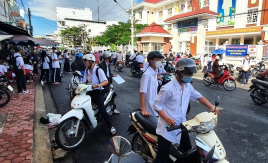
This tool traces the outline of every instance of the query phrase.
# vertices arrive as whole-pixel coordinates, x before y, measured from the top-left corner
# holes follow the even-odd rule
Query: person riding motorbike
[[[134,69],[137,73],[139,68],[138,65],[143,64],[144,58],[139,52],[138,55],[136,57],[136,61],[133,65],[133,71]]]
[[[158,135],[158,152],[156,158],[153,163],[167,163],[169,160],[170,148],[172,143],[180,143],[181,149],[186,151],[191,149],[191,144],[189,136],[187,131],[183,131],[181,135],[178,135],[181,130],[176,130],[169,132],[167,131],[166,127],[178,125],[186,121],[186,114],[188,106],[190,99],[193,101],[198,101],[209,109],[219,115],[219,110],[214,107],[210,102],[197,91],[193,87],[190,83],[192,80],[192,75],[197,72],[196,65],[193,60],[186,58],[182,58],[177,62],[175,68],[176,72],[176,77],[164,86],[160,90],[153,105],[153,109],[159,114],[159,117],[156,132]]]
[[[104,89],[103,87],[108,84],[109,84],[109,82],[106,77],[102,69],[98,68],[99,67],[95,65],[95,56],[91,54],[86,54],[88,55],[83,56],[83,59],[85,67],[86,67],[83,82],[85,83],[83,84],[88,84],[92,85],[93,91],[88,92],[87,95],[90,95],[92,99],[92,100],[98,107],[99,112],[105,121],[107,126],[110,130],[113,136],[114,135],[116,134],[116,130],[113,126],[112,124],[109,116],[105,109],[104,102]],[[98,72],[98,77],[97,75]]]
[[[79,71],[83,74],[85,74],[81,72],[84,72],[85,68],[85,66],[82,60],[83,54],[81,53],[77,53],[76,56],[75,60],[71,65],[72,72],[73,71]]]
[[[218,79],[220,78],[223,73],[223,71],[219,68],[225,66],[223,65],[219,65],[220,56],[219,58],[219,56],[216,56],[214,61],[213,64],[212,69],[213,73],[215,76],[214,75],[214,80],[217,84]]]

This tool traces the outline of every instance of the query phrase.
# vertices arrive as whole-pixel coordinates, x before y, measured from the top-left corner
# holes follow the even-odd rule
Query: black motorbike
[[[166,72],[173,73],[175,72],[175,66],[172,61],[164,60],[163,59],[162,63]]]
[[[12,86],[8,85],[8,80],[4,77],[6,76],[0,76],[0,107],[2,107],[9,103],[10,99],[10,93],[11,93],[15,94],[14,90]]]
[[[133,68],[134,63],[136,63],[136,61],[134,62],[133,63],[131,66],[130,72],[131,74],[129,75],[133,76],[137,76],[141,77],[143,74],[143,63],[140,63],[136,66],[138,66],[137,70],[134,70]]]
[[[263,105],[268,102],[268,82],[259,80],[257,79],[253,79],[252,82],[252,86],[251,84],[250,89],[251,90],[247,91],[252,93],[250,95],[254,103],[258,105]]]
[[[264,70],[265,70],[265,65],[263,64],[264,62],[264,60],[259,62],[254,66],[253,67],[252,65],[253,69],[251,69],[251,76],[253,77],[257,77],[259,73],[260,72]]]

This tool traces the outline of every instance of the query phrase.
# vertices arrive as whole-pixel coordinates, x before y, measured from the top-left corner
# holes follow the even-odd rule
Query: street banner
[[[243,57],[247,54],[248,50],[248,45],[227,45],[226,48],[226,56],[232,56],[239,57]]]
[[[248,53],[250,56],[251,57],[256,57],[257,53],[257,46],[255,45],[248,45]]]

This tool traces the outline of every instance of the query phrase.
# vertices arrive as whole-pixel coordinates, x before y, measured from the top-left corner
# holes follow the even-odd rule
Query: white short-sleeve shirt
[[[141,55],[139,55],[136,57],[136,61],[140,63],[143,63],[144,59],[145,58]]]
[[[15,52],[14,57],[17,57],[16,59],[16,64],[18,67],[18,69],[21,69],[21,66],[24,66],[24,62],[23,59],[20,54],[16,53]],[[16,56],[20,56],[18,57]]]
[[[155,101],[152,107],[156,110],[163,110],[168,117],[174,119],[177,125],[181,124],[181,123],[186,121],[186,115],[188,107],[189,101],[190,100],[195,101],[202,97],[202,96],[199,92],[195,90],[191,84],[187,83],[184,84],[184,87],[182,91],[182,89],[176,78],[175,78],[170,81],[170,82],[163,86],[157,96]],[[180,143],[180,135],[176,136],[180,131],[181,130],[176,130],[169,132],[168,132],[166,128],[168,125],[166,121],[161,117],[159,117],[156,132],[157,134],[162,136],[169,141],[175,143]]]
[[[123,54],[121,53],[119,53],[115,56],[117,56],[117,61],[121,61],[122,63],[123,59]]]
[[[92,73],[91,75],[90,70],[85,69],[87,70],[85,70],[83,82],[88,84],[91,85],[99,84],[105,81],[106,79],[107,81],[107,79],[103,70],[97,66],[95,66],[92,72]],[[98,78],[96,75],[96,72],[97,68],[98,68],[98,72],[97,72],[99,75],[99,81]],[[99,89],[103,90],[105,88],[101,87],[98,87],[93,89]]]
[[[49,69],[50,67],[49,68],[49,63],[50,61],[48,57],[45,57],[44,60],[43,62],[42,60],[43,64],[43,69]]]
[[[5,74],[7,71],[6,67],[4,65],[0,65],[0,72],[1,74]]]
[[[52,63],[52,68],[60,68],[59,61],[53,61],[54,59],[58,59],[58,57],[56,53],[51,53]]]
[[[153,116],[158,116],[157,112],[153,109],[153,104],[156,98],[157,92],[158,83],[157,80],[157,69],[155,72],[150,66],[144,73],[142,76],[140,83],[140,93],[144,93],[144,97],[145,97],[144,101],[145,103],[145,107],[146,111],[150,113]]]
[[[24,64],[24,69],[33,70],[33,67],[32,66],[28,64]]]

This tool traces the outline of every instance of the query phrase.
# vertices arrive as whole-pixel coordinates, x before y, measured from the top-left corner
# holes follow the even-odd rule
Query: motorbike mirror
[[[204,159],[203,162],[208,163],[209,163],[213,156],[214,155],[215,145],[214,145],[208,153]]]
[[[220,103],[220,97],[218,96],[216,101],[215,102],[215,103],[216,108]]]
[[[113,137],[109,140],[109,142],[108,147],[109,151],[113,153],[115,155],[120,158],[126,156],[130,151],[131,153],[131,146],[129,142],[126,138],[119,136],[115,136]]]

